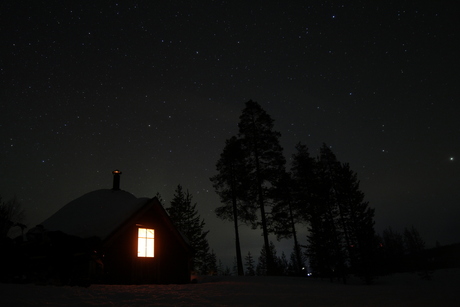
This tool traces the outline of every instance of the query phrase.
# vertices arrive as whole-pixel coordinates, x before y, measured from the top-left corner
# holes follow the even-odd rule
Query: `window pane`
[[[138,231],[138,257],[154,257],[154,229],[139,228]]]
[[[143,238],[138,238],[138,257],[145,257],[145,248],[144,248],[146,244],[145,241],[147,241]]]
[[[146,237],[149,238],[154,238],[154,229],[146,229]]]
[[[154,257],[154,240],[152,239],[148,239],[150,240],[146,240],[146,257]]]

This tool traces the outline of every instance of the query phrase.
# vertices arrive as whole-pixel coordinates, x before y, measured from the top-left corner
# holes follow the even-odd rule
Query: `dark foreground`
[[[93,285],[88,288],[76,287],[41,286],[30,284],[0,284],[0,305],[5,306],[458,306],[460,299],[460,269],[436,270],[431,281],[422,280],[415,274],[399,274],[380,278],[371,286],[363,285],[357,280],[353,280],[347,285],[316,279],[288,277],[201,277],[197,284],[173,285]]]

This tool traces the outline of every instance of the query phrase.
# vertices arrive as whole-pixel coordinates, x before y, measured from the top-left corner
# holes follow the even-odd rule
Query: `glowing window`
[[[140,228],[138,230],[138,257],[154,257],[154,229]]]

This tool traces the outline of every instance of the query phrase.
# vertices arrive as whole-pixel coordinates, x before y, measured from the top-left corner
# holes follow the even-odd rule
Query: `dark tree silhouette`
[[[412,270],[419,271],[419,276],[423,279],[431,280],[432,276],[432,271],[429,270],[429,261],[428,257],[425,252],[425,243],[417,229],[413,226],[409,227],[411,228],[405,227],[404,232],[404,239],[406,250],[408,254],[407,256],[410,260],[410,264],[408,265],[408,269]]]
[[[300,261],[299,263],[297,247],[296,249],[295,245],[294,248],[290,256],[288,275],[303,276],[306,274],[306,270],[305,265],[308,259],[307,258],[304,254],[300,254]]]
[[[170,204],[170,207],[166,209],[171,219],[177,228],[188,238],[195,253],[192,263],[192,268],[199,271],[203,274],[207,274],[213,265],[207,262],[210,260],[209,253],[209,245],[206,237],[209,231],[204,231],[205,222],[200,217],[196,208],[196,203],[192,205],[192,197],[188,191],[184,192],[181,185],[178,185],[173,198]]]
[[[280,265],[280,260],[277,256],[277,253],[275,245],[271,242],[270,241],[268,252],[264,244],[262,247],[259,258],[258,259],[258,263],[256,269],[256,274],[259,275],[269,275],[268,268],[268,260],[269,258],[273,259],[273,266],[272,270],[271,275],[281,275],[282,273],[282,269]]]
[[[279,178],[285,171],[285,159],[282,153],[282,148],[279,143],[280,133],[273,130],[274,122],[272,118],[267,114],[257,102],[250,100],[246,104],[240,117],[239,128],[239,135],[245,155],[246,172],[249,179],[248,194],[252,204],[257,206],[260,211],[260,223],[263,233],[264,244],[267,250],[269,249],[269,230],[267,222],[266,207],[269,203],[269,193]],[[267,255],[267,274],[270,275],[274,274],[274,260],[269,252]]]
[[[294,249],[297,261],[296,268],[301,268],[302,266],[301,248],[298,241],[297,235],[296,224],[304,222],[304,216],[301,211],[306,210],[299,206],[302,202],[296,202],[293,196],[293,188],[294,184],[289,173],[284,173],[284,174],[275,185],[272,193],[273,205],[269,220],[269,225],[270,231],[276,234],[278,240],[285,238],[293,238],[294,242]],[[296,273],[301,274],[300,270]]]
[[[382,250],[381,254],[382,262],[382,273],[386,274],[395,272],[418,271],[421,278],[426,279],[431,279],[432,272],[428,269],[432,266],[429,254],[425,251],[425,242],[418,231],[414,226],[409,227],[405,227],[402,234],[394,230],[389,227],[382,232]]]
[[[278,197],[272,212],[274,230],[278,238],[288,238],[293,237],[294,241],[294,252],[296,264],[291,266],[297,270],[296,274],[300,275],[304,266],[304,261],[302,258],[301,248],[298,242],[296,228],[296,224],[301,223],[305,223],[307,219],[307,209],[312,200],[313,191],[315,182],[315,173],[314,175],[315,160],[310,157],[307,147],[299,143],[296,147],[297,151],[292,158],[292,164],[291,171],[292,175],[286,174],[281,183],[277,185]]]
[[[210,275],[217,275],[218,273],[217,261],[217,257],[213,249],[211,252],[207,254],[206,262],[207,266],[207,271],[206,269],[204,273],[208,273]]]
[[[296,152],[292,157],[292,165],[291,169],[292,177],[293,194],[294,202],[298,215],[301,215],[304,219],[306,215],[308,207],[312,201],[314,196],[315,190],[317,188],[316,167],[317,167],[315,159],[311,157],[307,147],[299,142],[296,146]]]
[[[370,208],[368,202],[364,202],[364,194],[359,188],[359,182],[357,179],[357,174],[351,170],[349,164],[342,162],[335,175],[335,191],[340,220],[341,228],[343,232],[346,245],[346,249],[349,263],[353,272],[363,278],[366,283],[371,283],[374,275],[374,265],[375,255],[378,244],[376,235],[374,229],[374,209]]]
[[[389,227],[383,231],[382,236],[382,273],[399,272],[403,272],[402,262],[405,252],[404,239],[402,234],[394,230],[390,227]]]
[[[363,278],[367,284],[371,282],[374,275],[373,271],[375,255],[378,244],[374,228],[374,210],[369,207],[368,202],[364,202],[364,194],[360,191],[356,173],[351,170],[348,164],[338,162],[335,155],[324,143],[320,150],[320,155],[317,160],[315,198],[309,206],[308,215],[310,225],[309,246],[309,253],[313,267],[323,272],[341,277],[346,283],[346,267],[350,266],[353,272]]]
[[[246,274],[246,275],[250,276],[254,276],[255,274],[255,263],[253,258],[250,252],[248,252],[247,256],[245,256]]]
[[[338,227],[338,222],[339,214],[334,193],[334,189],[333,174],[339,164],[331,150],[324,144],[320,151],[320,155],[317,159],[315,173],[316,179],[316,183],[314,191],[315,195],[308,207],[307,214],[309,229],[309,235],[307,236],[308,244],[307,252],[310,259],[310,264],[315,272],[332,278],[338,276],[342,277],[345,282],[345,256],[342,242],[343,236]]]
[[[405,251],[404,241],[403,237],[400,233],[395,231],[390,227],[389,227],[383,231],[383,246],[385,250],[386,256],[391,257],[401,257],[404,255]]]
[[[13,198],[7,202],[3,202],[0,196],[0,238],[4,238],[7,237],[9,230],[14,226],[19,226],[23,230],[25,227],[25,225],[21,224],[23,220],[25,215],[21,205],[18,201],[16,197]]]
[[[233,221],[235,233],[235,239],[237,266],[237,275],[244,275],[238,227],[238,222],[242,221],[248,224],[255,226],[257,218],[255,207],[249,204],[246,186],[248,185],[244,161],[245,157],[240,140],[233,136],[231,139],[227,140],[223,151],[216,165],[218,174],[210,178],[213,184],[214,189],[219,196],[223,205],[219,207],[215,210],[217,216],[222,219]]]
[[[408,254],[416,254],[424,250],[425,248],[425,243],[417,229],[413,226],[409,227],[411,228],[405,227],[404,232],[404,242],[406,250]]]

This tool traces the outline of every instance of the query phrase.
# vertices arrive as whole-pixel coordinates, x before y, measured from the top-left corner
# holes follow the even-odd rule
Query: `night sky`
[[[220,204],[209,179],[216,173],[215,165],[227,139],[237,134],[239,117],[246,101],[255,100],[274,118],[288,164],[298,141],[306,145],[314,157],[323,142],[330,146],[340,162],[349,162],[361,181],[361,189],[375,211],[376,229],[379,233],[389,226],[398,231],[413,225],[419,230],[429,247],[460,242],[460,177],[459,32],[458,15],[443,1],[163,1],[6,1],[0,2],[0,194],[5,201],[16,195],[26,212],[29,227],[35,226],[70,201],[90,191],[112,187],[112,170],[121,169],[121,188],[139,197],[153,197],[159,191],[168,205],[178,184],[189,190],[210,232],[207,239],[219,258],[230,266],[234,256],[233,224],[217,219],[213,211]],[[243,256],[250,250],[257,258],[263,243],[260,231],[241,226]],[[278,242],[272,237],[278,249],[290,253],[292,241]],[[301,243],[306,244],[305,232],[301,232]]]

